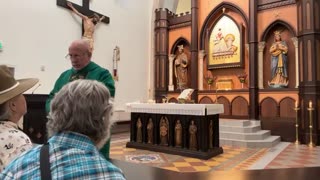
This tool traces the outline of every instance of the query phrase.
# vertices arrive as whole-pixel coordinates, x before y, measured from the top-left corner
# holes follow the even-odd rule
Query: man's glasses
[[[65,59],[69,60],[73,59],[77,59],[85,55],[85,53],[81,54],[83,55],[77,55],[67,54],[65,57]]]

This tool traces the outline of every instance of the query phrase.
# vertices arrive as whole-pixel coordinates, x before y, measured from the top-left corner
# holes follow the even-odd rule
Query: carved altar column
[[[258,57],[258,62],[259,60],[258,65],[258,85],[259,89],[263,89],[264,88],[263,81],[263,51],[265,47],[265,42],[263,41],[259,43],[258,48],[259,49],[258,52],[259,50]]]
[[[203,65],[203,61],[205,54],[205,50],[200,50],[199,55],[198,71],[199,72],[198,75],[198,86],[199,90],[203,90],[203,70],[204,72]]]
[[[299,55],[298,50],[299,52],[298,45],[298,38],[296,37],[292,37],[291,40],[292,40],[295,47],[295,64],[296,68],[295,66],[296,78],[296,86],[294,87],[298,88],[299,86],[299,68],[298,70],[299,66],[299,60],[298,62],[299,58]]]
[[[169,81],[168,90],[170,91],[174,91],[173,78],[173,64],[174,58],[177,56],[173,54],[170,54],[169,57]]]
[[[258,120],[259,118],[259,114],[258,87],[258,71],[257,69],[258,65],[257,61],[258,49],[258,45],[257,41],[258,37],[257,32],[257,19],[258,1],[256,0],[249,0],[249,119]]]
[[[312,133],[313,144],[320,145],[320,100],[320,63],[319,59],[320,55],[320,24],[319,20],[320,16],[320,0],[309,0],[307,1],[297,1],[298,26],[298,30],[299,62],[299,71],[300,75],[299,80],[299,96],[301,113],[300,114],[301,123],[300,130],[302,136],[301,138],[301,142],[307,144],[310,142],[310,123],[309,118],[312,117],[313,124]],[[315,110],[310,113],[308,109],[309,105],[309,102],[311,102]]]

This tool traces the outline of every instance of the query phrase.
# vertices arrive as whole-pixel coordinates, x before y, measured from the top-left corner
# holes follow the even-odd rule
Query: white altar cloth
[[[188,115],[203,116],[208,115],[212,115],[217,114],[224,113],[224,109],[223,104],[183,104],[163,103],[152,104],[146,103],[130,103],[128,104],[127,105],[127,112],[137,113],[141,113],[162,114],[169,114]]]

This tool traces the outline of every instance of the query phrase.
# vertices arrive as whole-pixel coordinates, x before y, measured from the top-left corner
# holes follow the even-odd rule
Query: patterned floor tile
[[[223,146],[224,153],[210,159],[206,160],[191,158],[168,154],[130,148],[126,148],[126,144],[129,140],[129,133],[113,134],[110,151],[110,158],[139,163],[143,163],[147,165],[153,166],[169,170],[181,172],[194,172],[220,170],[245,170],[261,159],[262,161],[267,152],[272,154],[275,148],[243,148],[239,147]],[[278,168],[310,167],[320,166],[320,147],[309,148],[307,145],[298,145],[288,144],[280,150],[273,156],[273,160],[265,161],[265,165],[261,168],[271,169]]]

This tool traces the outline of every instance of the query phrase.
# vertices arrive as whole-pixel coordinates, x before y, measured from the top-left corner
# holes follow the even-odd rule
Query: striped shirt
[[[121,180],[125,179],[122,171],[104,158],[93,143],[88,137],[81,134],[70,132],[65,133],[59,133],[49,139],[50,169],[51,169],[52,179],[104,179]],[[36,180],[41,179],[40,170],[40,150],[42,146],[39,145],[24,154],[12,162],[8,166],[0,175],[0,180],[15,179],[29,179]]]

